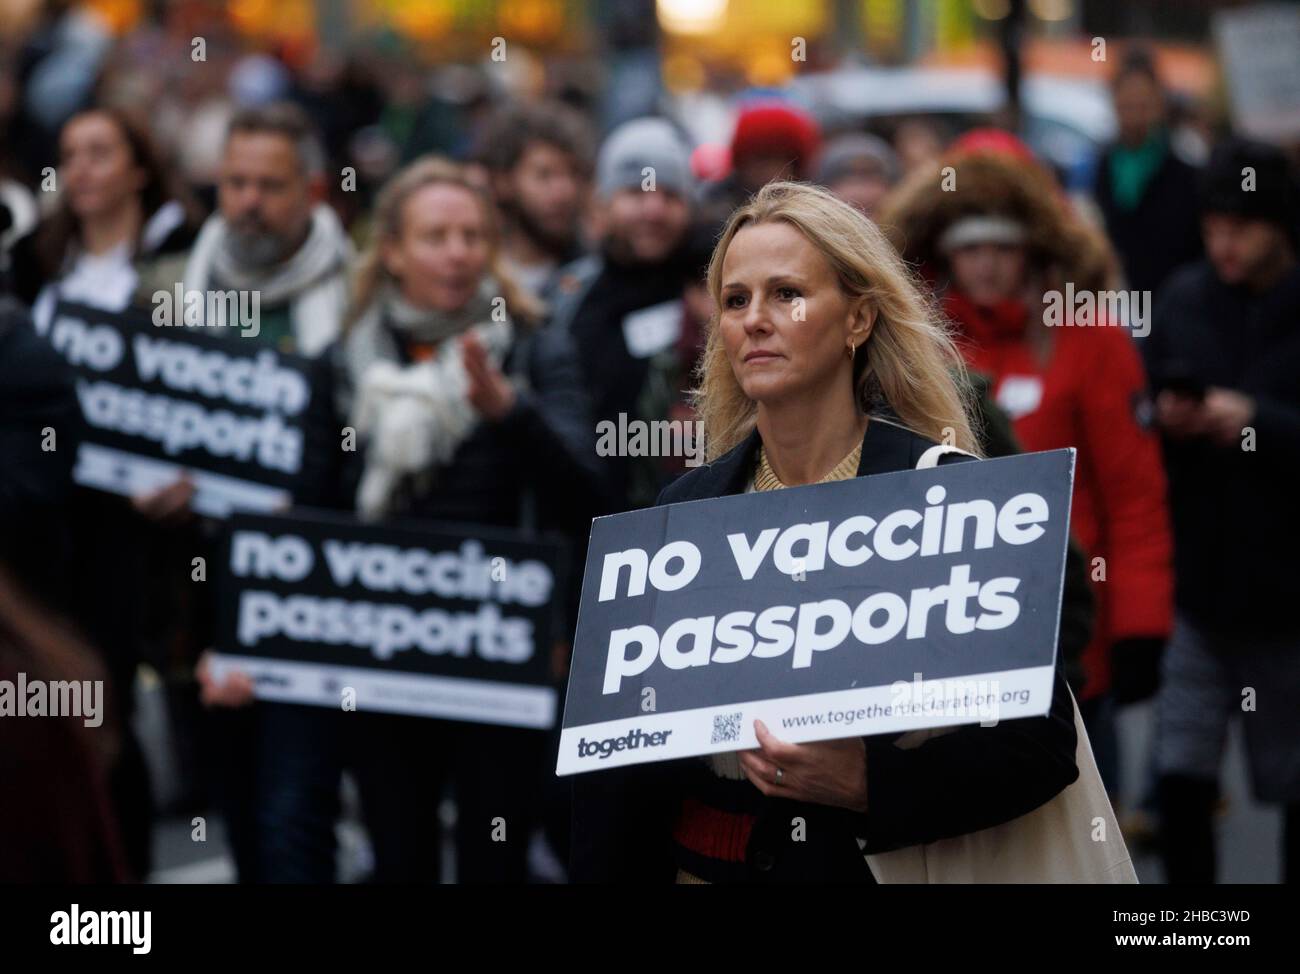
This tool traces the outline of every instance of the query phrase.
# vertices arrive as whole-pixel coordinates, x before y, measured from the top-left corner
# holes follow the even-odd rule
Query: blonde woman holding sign
[[[1044,716],[930,732],[790,744],[756,721],[758,749],[577,776],[572,877],[577,881],[742,882],[1045,881],[1131,881],[1132,872],[1065,682],[1058,669],[1051,710]],[[960,357],[898,256],[871,222],[828,192],[800,183],[771,183],[729,219],[709,266],[708,285],[717,307],[702,365],[698,405],[712,462],[685,475],[662,494],[660,504],[830,481],[977,458]],[[1106,851],[1093,851],[1089,832],[1098,816],[1111,827]]]

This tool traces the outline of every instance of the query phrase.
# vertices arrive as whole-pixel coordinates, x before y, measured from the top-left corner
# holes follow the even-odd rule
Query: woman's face
[[[988,243],[958,248],[949,255],[952,281],[959,292],[978,305],[992,305],[1001,301],[1021,296],[1027,284],[1027,259],[1024,247],[1017,245],[994,244]]]
[[[759,403],[773,403],[810,394],[819,395],[840,382],[849,390],[852,382],[852,364],[846,352],[850,336],[859,347],[870,332],[870,316],[864,298],[852,298],[843,291],[829,262],[801,232],[788,223],[779,221],[743,227],[733,238],[723,260],[719,326],[731,367],[747,397]]]
[[[408,197],[402,209],[399,236],[384,246],[383,257],[386,268],[397,280],[403,296],[415,306],[447,312],[458,310],[466,305],[474,295],[490,259],[490,247],[484,211],[478,199],[464,187],[443,183],[433,183],[420,188]]]
[[[126,201],[143,190],[147,176],[136,163],[126,136],[110,116],[92,112],[75,117],[66,124],[60,136],[60,172],[69,207],[78,218],[85,220],[112,212]]]

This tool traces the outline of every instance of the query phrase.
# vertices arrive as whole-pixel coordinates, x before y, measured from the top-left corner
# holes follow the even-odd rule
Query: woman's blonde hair
[[[969,411],[971,391],[963,361],[945,324],[893,247],[870,220],[823,188],[796,182],[771,182],[732,215],[716,245],[707,271],[707,286],[715,304],[698,373],[699,385],[694,391],[695,406],[704,426],[706,449],[710,459],[722,455],[742,441],[755,427],[757,404],[746,396],[733,372],[719,328],[723,261],[735,235],[744,227],[783,220],[801,232],[830,263],[844,292],[851,297],[865,296],[876,312],[873,329],[854,357],[853,379],[858,407],[869,415],[889,405],[903,424],[924,437],[980,454]]]
[[[519,324],[536,325],[546,310],[540,302],[517,284],[500,263],[500,229],[495,205],[484,187],[472,179],[466,168],[440,156],[426,156],[412,162],[392,176],[379,192],[373,211],[369,244],[358,260],[353,284],[351,308],[345,323],[348,328],[358,320],[378,294],[382,285],[394,281],[383,260],[383,246],[400,238],[405,203],[418,191],[430,185],[441,184],[461,188],[473,196],[482,211],[489,248],[488,269],[498,283],[508,312]]]

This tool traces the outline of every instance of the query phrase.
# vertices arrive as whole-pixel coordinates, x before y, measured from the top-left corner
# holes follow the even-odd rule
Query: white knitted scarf
[[[458,336],[472,332],[484,347],[491,362],[500,368],[513,339],[514,326],[498,302],[500,290],[492,276],[485,276],[472,300],[457,312],[445,313],[415,308],[389,288],[384,289],[349,330],[343,345],[344,362],[354,395],[344,407],[365,448],[364,468],[356,502],[359,515],[370,520],[391,512],[393,499],[404,478],[416,476],[427,483],[446,464],[478,425],[479,415],[467,399],[468,383]],[[439,343],[433,359],[403,365],[393,332],[427,343]]]

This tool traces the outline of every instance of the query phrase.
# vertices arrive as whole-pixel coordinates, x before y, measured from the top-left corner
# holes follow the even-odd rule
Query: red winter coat
[[[1088,700],[1110,688],[1110,647],[1118,640],[1133,637],[1167,637],[1172,627],[1173,598],[1172,541],[1166,502],[1166,482],[1157,437],[1141,425],[1136,414],[1143,400],[1145,377],[1137,350],[1124,328],[1101,326],[1052,327],[1052,344],[1047,363],[1040,362],[1038,349],[1026,339],[1026,326],[1043,327],[1025,304],[1013,300],[983,309],[950,290],[944,301],[945,309],[962,334],[961,344],[969,367],[990,377],[995,400],[1009,414],[1022,447],[1029,452],[1074,446],[1078,451],[1071,514],[1072,532],[1088,556],[1097,604],[1093,638],[1083,653],[1086,682],[1081,697]],[[1098,557],[1105,559],[1104,581],[1099,580]]]

